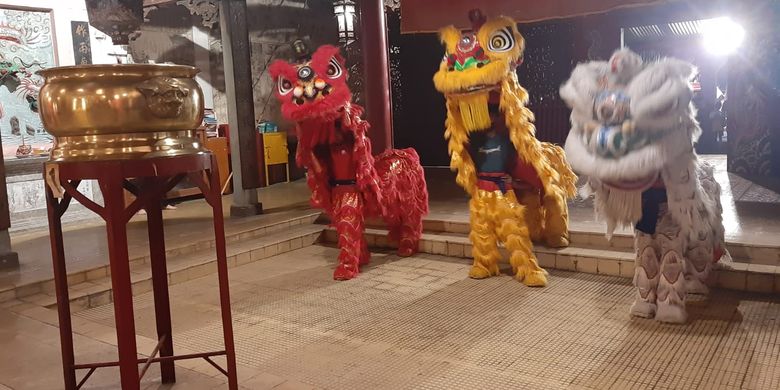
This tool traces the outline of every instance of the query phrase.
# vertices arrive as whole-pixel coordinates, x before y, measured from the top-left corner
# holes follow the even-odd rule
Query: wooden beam
[[[471,28],[467,13],[472,9],[479,8],[489,17],[503,15],[511,17],[518,23],[529,23],[552,19],[558,19],[602,13],[613,9],[642,6],[667,2],[663,0],[548,0],[544,1],[534,0],[482,0],[478,2],[471,0],[406,0],[401,2],[402,17],[401,22],[402,33],[435,33],[442,27],[452,24],[459,28]]]

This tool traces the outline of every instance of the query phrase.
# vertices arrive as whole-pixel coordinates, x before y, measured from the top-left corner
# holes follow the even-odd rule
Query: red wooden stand
[[[174,360],[203,358],[228,377],[229,389],[238,389],[236,363],[229,295],[229,287],[220,182],[216,161],[211,154],[201,154],[138,160],[94,161],[47,163],[45,168],[46,192],[56,293],[57,297],[65,388],[69,390],[80,388],[97,368],[119,366],[122,390],[139,390],[141,379],[151,364],[159,361],[163,383],[175,383]],[[220,351],[174,356],[161,203],[166,193],[185,177],[200,188],[213,210],[213,215],[223,332],[225,349]],[[64,252],[61,218],[73,198],[102,217],[106,223],[115,319],[118,345],[119,361],[82,364],[75,364],[66,264]],[[137,353],[126,224],[142,208],[147,211],[152,277],[158,340],[158,344],[148,359],[137,359]],[[104,200],[104,206],[98,205],[77,190],[80,181],[89,179],[98,181]],[[210,357],[222,355],[226,357],[227,369],[218,366]],[[129,206],[125,206],[124,189],[134,193],[137,197]],[[82,379],[77,383],[76,370],[88,370]],[[61,201],[52,191],[60,189]],[[129,183],[128,178],[136,179],[136,185]],[[139,374],[139,364],[143,364]]]

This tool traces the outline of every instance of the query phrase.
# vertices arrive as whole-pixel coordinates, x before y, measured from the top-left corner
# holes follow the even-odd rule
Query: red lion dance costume
[[[410,256],[417,252],[422,229],[422,217],[428,213],[428,197],[424,175],[418,156],[414,149],[389,149],[373,158],[370,141],[366,135],[370,125],[361,119],[363,108],[351,102],[352,96],[346,82],[348,75],[338,48],[329,45],[321,46],[309,58],[301,41],[294,43],[299,59],[298,63],[293,64],[278,60],[271,65],[270,72],[277,84],[276,95],[280,102],[283,116],[287,119],[296,122],[299,141],[296,158],[297,165],[308,168],[307,182],[312,192],[311,201],[313,206],[325,210],[339,234],[338,243],[340,249],[339,264],[334,273],[334,280],[349,280],[358,274],[360,265],[367,264],[370,256],[363,234],[365,218],[381,216],[389,226],[389,239],[399,244],[398,252],[399,256]]]

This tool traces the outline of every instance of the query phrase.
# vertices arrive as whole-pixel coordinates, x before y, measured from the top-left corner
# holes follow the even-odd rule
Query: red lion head
[[[338,48],[330,45],[323,45],[316,50],[309,61],[293,64],[280,60],[274,61],[270,67],[270,73],[276,83],[276,95],[281,103],[281,110],[284,117],[289,120],[298,121],[319,118],[333,118],[338,114],[339,110],[350,102],[352,97],[346,82],[348,74]]]

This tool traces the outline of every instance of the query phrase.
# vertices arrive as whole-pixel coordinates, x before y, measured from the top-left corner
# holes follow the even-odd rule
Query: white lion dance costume
[[[669,58],[646,64],[637,54],[627,50],[615,52],[609,62],[591,62],[578,65],[561,89],[561,96],[572,109],[571,119],[572,125],[565,147],[568,159],[577,173],[589,177],[584,194],[595,194],[595,209],[598,216],[606,220],[608,238],[619,225],[635,227],[636,268],[633,281],[636,288],[636,299],[631,308],[631,315],[673,323],[687,322],[686,299],[687,293],[704,294],[708,292],[705,282],[715,263],[726,255],[719,184],[714,180],[712,167],[698,160],[692,146],[702,132],[695,119],[695,110],[691,103],[693,93],[689,82],[694,71],[693,65]]]

